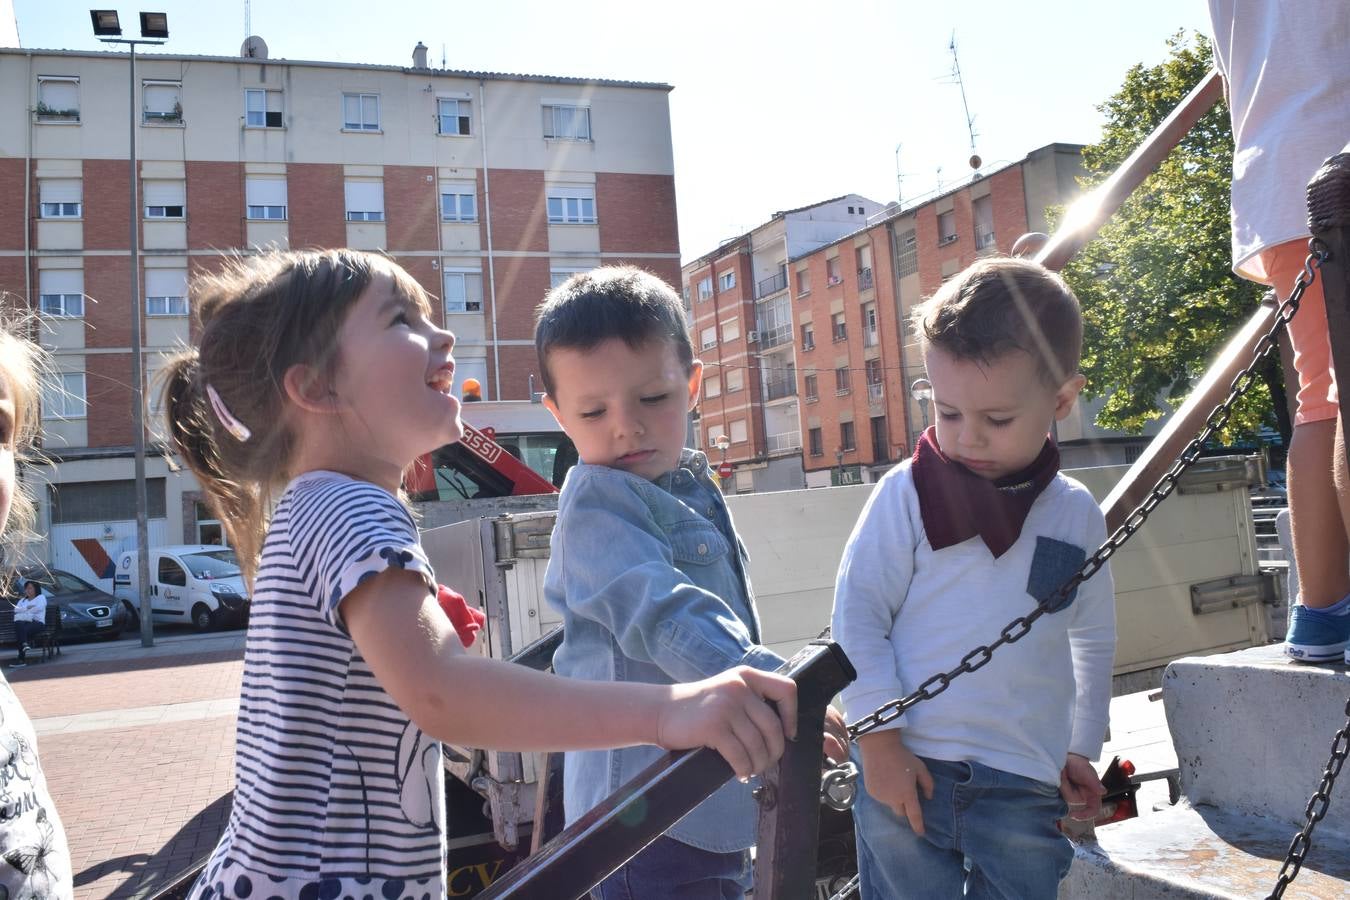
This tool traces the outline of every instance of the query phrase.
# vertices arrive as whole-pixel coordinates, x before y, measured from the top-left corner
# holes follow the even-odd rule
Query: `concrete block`
[[[1164,703],[1178,761],[1183,795],[1194,807],[1210,806],[1235,815],[1260,815],[1290,823],[1301,823],[1308,799],[1319,784],[1330,752],[1332,735],[1346,722],[1345,708],[1350,692],[1350,675],[1344,666],[1307,666],[1286,660],[1278,644],[1214,656],[1178,660],[1168,666],[1163,679]],[[1318,829],[1350,836],[1350,783],[1338,784],[1329,813]]]

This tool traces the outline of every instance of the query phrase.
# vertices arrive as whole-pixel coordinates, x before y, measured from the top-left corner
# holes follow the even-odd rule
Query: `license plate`
[[[102,620],[96,622],[96,627],[103,628],[107,627],[111,627],[114,623],[110,620]]]

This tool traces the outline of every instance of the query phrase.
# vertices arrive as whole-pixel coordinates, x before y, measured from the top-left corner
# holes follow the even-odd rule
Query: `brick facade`
[[[133,443],[133,428],[130,413],[133,401],[133,393],[130,386],[133,382],[131,357],[129,354],[90,354],[86,356],[86,393],[88,404],[87,430],[89,447],[128,446]]]
[[[627,252],[678,252],[678,241],[675,188],[673,176],[611,173],[598,173],[596,179],[596,200],[601,246]]]
[[[129,176],[127,162],[123,160],[87,159],[83,161],[83,237],[85,250],[114,250],[129,251]]]
[[[439,218],[439,188],[433,167],[423,167],[390,165],[384,167],[384,197],[388,247],[392,250],[437,250],[439,245],[437,234]]]
[[[0,216],[0,250],[24,250],[24,230],[26,223],[23,214],[24,178],[25,160],[16,158],[8,159],[0,158],[0,198],[4,198],[5,215]],[[31,199],[30,219],[37,215],[37,197],[35,193]],[[0,282],[0,290],[8,287]]]
[[[518,251],[547,252],[549,246],[547,216],[545,198],[545,172],[533,170],[491,169],[490,176],[492,241],[495,248],[511,248]]]
[[[245,246],[247,242],[245,226],[245,181],[242,167],[235,163],[199,161],[187,161],[186,165],[186,218],[189,249],[221,249]]]
[[[287,194],[290,246],[294,249],[344,247],[346,243],[344,176],[342,165],[321,163],[294,163],[287,166]]]

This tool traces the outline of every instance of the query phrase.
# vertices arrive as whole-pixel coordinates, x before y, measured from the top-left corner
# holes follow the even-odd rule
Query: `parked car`
[[[155,623],[188,623],[200,631],[227,622],[246,622],[249,604],[249,597],[234,550],[221,545],[176,545],[151,548],[149,552],[150,585],[147,590]],[[137,553],[126,551],[119,555],[114,576],[114,594],[123,604],[134,622],[138,624],[141,593],[138,583]]]
[[[63,640],[85,637],[116,638],[128,624],[126,610],[114,597],[66,571],[39,565],[19,567],[13,582],[12,594],[7,593],[6,602],[0,602],[0,643],[11,644],[15,641],[12,598],[18,596],[27,581],[36,581],[50,602],[58,606],[61,614]]]

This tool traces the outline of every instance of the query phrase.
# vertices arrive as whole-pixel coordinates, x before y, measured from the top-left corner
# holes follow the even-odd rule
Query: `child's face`
[[[1033,462],[1041,450],[1054,421],[1066,417],[1084,382],[1083,376],[1076,374],[1057,389],[1045,383],[1032,356],[1019,350],[1007,353],[987,365],[959,358],[931,345],[924,356],[929,379],[932,385],[938,442],[943,453],[990,481],[1021,471]]]
[[[377,483],[398,482],[397,474],[422,454],[462,437],[459,401],[452,395],[454,335],[428,321],[417,307],[398,292],[390,275],[378,275],[349,311],[339,331],[339,349],[332,389],[333,403],[339,415],[344,443],[343,452],[350,455],[353,472]]]
[[[684,369],[670,340],[652,340],[636,349],[614,337],[589,350],[562,348],[549,352],[548,365],[555,391],[543,400],[576,445],[582,462],[622,469],[651,480],[676,467],[685,444],[688,415],[698,395],[701,379],[701,363],[695,362],[691,372]]]
[[[3,532],[8,518],[15,482],[15,445],[17,430],[15,399],[7,378],[0,372],[0,532]]]

